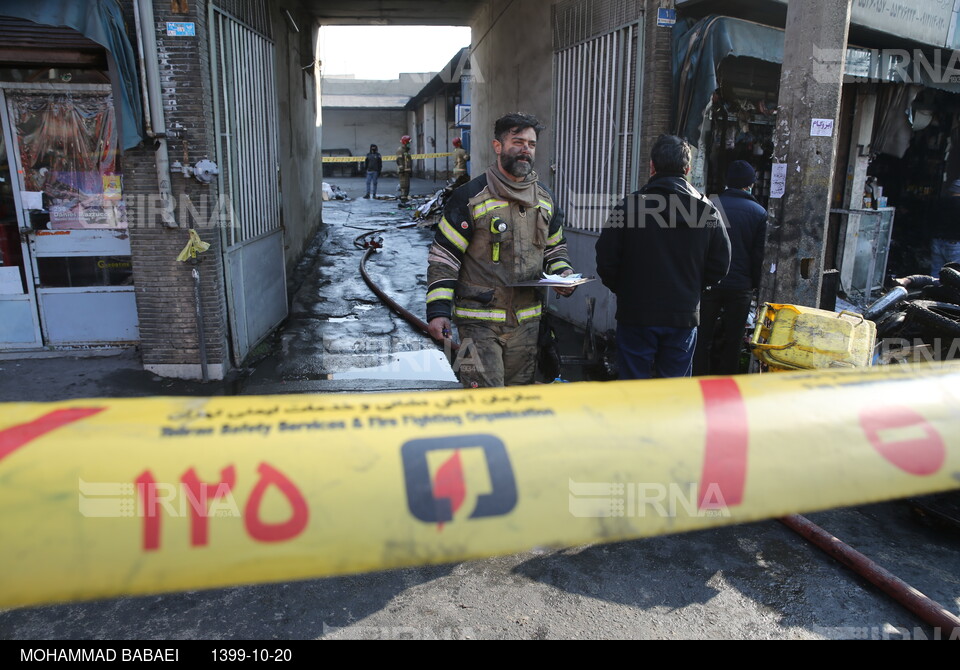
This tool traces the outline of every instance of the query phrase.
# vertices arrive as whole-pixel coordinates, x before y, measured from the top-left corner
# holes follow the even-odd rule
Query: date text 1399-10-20
[[[293,656],[291,648],[259,648],[248,649],[240,648],[216,648],[211,651],[214,661],[234,662],[241,661],[265,662],[272,661],[280,661],[282,662],[291,661]]]

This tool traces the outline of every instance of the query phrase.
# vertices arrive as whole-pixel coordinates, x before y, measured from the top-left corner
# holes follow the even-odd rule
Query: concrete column
[[[761,301],[819,307],[833,170],[835,166],[843,67],[849,26],[851,0],[806,0],[788,4],[777,121],[774,136],[774,162],[787,165],[784,196],[770,201],[770,227],[765,257]],[[834,125],[830,136],[816,135],[812,129],[814,119],[828,120]]]

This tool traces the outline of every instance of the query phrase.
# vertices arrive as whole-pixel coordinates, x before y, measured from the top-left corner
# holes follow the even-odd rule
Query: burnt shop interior
[[[907,106],[900,124],[899,143],[871,156],[864,196],[865,205],[876,207],[886,204],[895,208],[896,216],[890,242],[887,275],[928,274],[931,224],[942,214],[940,202],[949,184],[960,176],[960,157],[954,149],[960,140],[960,94],[930,88],[910,87],[919,89],[911,104]],[[906,88],[899,84],[880,84],[876,86],[889,95]],[[899,116],[898,105],[885,107]],[[882,130],[875,126],[875,142]],[[881,110],[878,101],[878,117]]]
[[[932,87],[889,81],[860,83],[849,75],[844,85],[837,130],[837,158],[831,197],[825,268],[830,269],[855,264],[839,274],[838,294],[861,303],[883,290],[884,282],[890,277],[929,273],[930,226],[941,211],[939,203],[949,183],[960,177],[960,155],[952,149],[960,142],[960,94]],[[727,57],[717,66],[717,88],[713,93],[705,117],[700,149],[702,156],[700,179],[707,193],[716,194],[724,191],[726,168],[735,160],[745,160],[753,166],[758,176],[752,195],[769,210],[774,131],[781,65],[749,57]],[[873,121],[869,137],[855,137],[858,108],[870,104]],[[857,231],[848,230],[850,211],[873,211],[876,215],[861,217]],[[867,167],[865,185],[854,194],[854,178],[858,163]]]
[[[8,162],[5,136],[0,132],[0,268],[7,268],[0,271],[0,293],[24,293],[27,279],[25,274],[18,221],[16,212],[10,166]]]
[[[770,188],[771,158],[773,154],[773,134],[776,112],[780,72],[779,65],[747,57],[731,57],[721,61],[717,73],[718,88],[713,92],[706,121],[708,129],[705,141],[704,173],[706,193],[719,194],[725,189],[725,178],[727,167],[736,160],[745,160],[754,167],[758,178],[752,192],[763,207],[768,207]]]

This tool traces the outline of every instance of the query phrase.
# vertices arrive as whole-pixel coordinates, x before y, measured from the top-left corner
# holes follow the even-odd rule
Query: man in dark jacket
[[[759,288],[766,235],[767,212],[750,193],[757,177],[754,169],[747,161],[737,160],[729,165],[726,175],[727,188],[719,197],[719,206],[731,241],[732,253],[730,270],[718,286],[705,290],[701,302],[701,317],[694,363],[694,375],[731,375],[740,372],[740,355],[747,318],[755,292]]]
[[[651,178],[645,186],[622,200],[613,210],[596,245],[597,271],[602,281],[617,297],[617,338],[619,379],[690,376],[696,341],[700,298],[703,289],[720,281],[727,272],[730,261],[730,242],[718,211],[710,201],[687,182],[685,176],[690,171],[691,149],[679,136],[662,135],[651,151]]]
[[[947,196],[942,200],[942,204],[936,217],[934,216],[931,246],[931,267],[930,274],[934,277],[938,276],[943,266],[951,262],[960,262],[960,178],[950,183]]]
[[[366,192],[365,199],[376,198],[378,181],[380,175],[382,171],[382,155],[378,152],[378,145],[372,144],[365,160],[366,176]]]

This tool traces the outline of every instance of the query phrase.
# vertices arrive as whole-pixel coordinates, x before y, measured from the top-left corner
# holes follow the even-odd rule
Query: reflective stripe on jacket
[[[562,227],[563,214],[546,188],[538,184],[538,206],[530,208],[494,196],[487,186],[486,175],[481,175],[453,193],[445,210],[429,253],[427,306],[427,320],[440,316],[453,317],[462,321],[485,321],[515,325],[540,317],[542,310],[540,289],[528,287],[513,287],[516,283],[538,279],[544,271],[559,273],[570,268]]]

